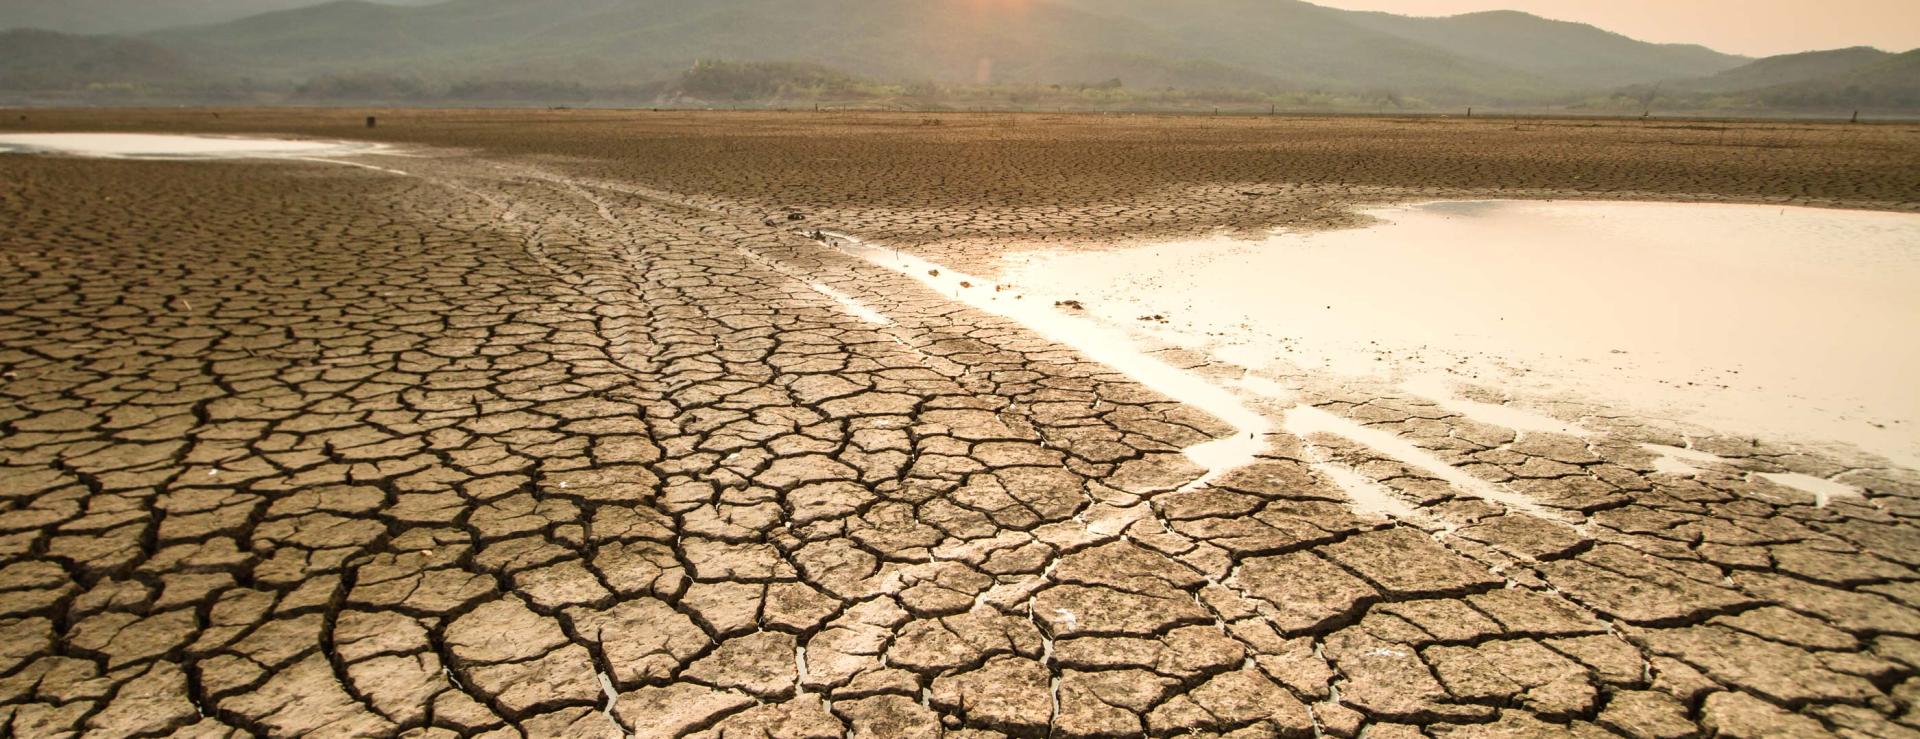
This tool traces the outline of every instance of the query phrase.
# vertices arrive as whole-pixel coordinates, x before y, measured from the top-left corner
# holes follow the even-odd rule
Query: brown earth
[[[1181,451],[1229,429],[1062,348],[803,236],[830,227],[987,272],[1003,251],[1238,228],[1342,224],[1354,203],[1455,195],[1701,199],[1920,210],[1920,130],[1901,126],[1512,120],[1234,119],[778,114],[386,112],[371,133],[346,111],[37,111],[9,113],[0,129],[264,132],[408,142],[432,150],[422,159],[366,158],[408,176],[313,163],[131,162],[0,156],[0,726],[17,736],[1022,736],[1898,736],[1920,731],[1920,479],[1913,472],[1566,408],[1598,437],[1511,432],[1395,395],[1317,395],[1321,409],[1402,436],[1463,471],[1539,502],[1551,516],[1508,509],[1364,446],[1274,433],[1262,460],[1200,490]],[[1419,514],[1401,519],[1359,514],[1315,466],[1331,456],[1381,484]],[[1642,442],[1687,446],[1732,460],[1688,478],[1660,472]],[[1798,472],[1855,484],[1865,494],[1826,502],[1753,473]],[[891,319],[878,325],[851,315],[812,284],[836,289]]]
[[[571,175],[645,185],[707,205],[754,211],[799,209],[876,238],[935,249],[956,266],[993,267],[992,256],[1044,242],[1053,248],[1234,229],[1351,225],[1353,204],[1444,197],[1606,198],[1749,202],[1920,211],[1920,123],[1854,124],[1584,119],[1304,118],[1101,115],[588,111],[174,110],[123,111],[55,110],[0,114],[0,130],[274,133],[460,148],[548,166]],[[378,115],[378,129],[363,127],[367,114]]]

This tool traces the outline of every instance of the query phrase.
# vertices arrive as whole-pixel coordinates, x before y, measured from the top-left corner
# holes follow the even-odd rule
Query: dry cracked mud
[[[1330,121],[984,122],[973,133],[881,116],[812,129],[804,116],[661,117],[662,123],[424,112],[375,132],[428,147],[420,158],[378,161],[406,175],[310,163],[104,161],[0,157],[0,731],[16,736],[1120,737],[1125,736],[1916,736],[1920,729],[1920,477],[1912,471],[1581,408],[1548,408],[1589,433],[1516,432],[1413,397],[1308,386],[1305,405],[1359,432],[1267,435],[1259,458],[1207,484],[1181,450],[1236,432],[1228,425],[1031,332],[807,236],[819,228],[855,234],[973,270],[1026,243],[1308,221],[1335,226],[1355,202],[1444,194],[1702,198],[1920,209],[1920,135],[1895,127],[1825,130],[1701,166],[1697,144],[1647,147],[1634,136],[1713,137],[1713,132],[1579,123]],[[345,135],[346,114],[38,113],[9,127],[246,130]],[[1360,509],[1332,470],[1360,477],[1397,503],[1391,516]],[[1858,494],[1826,496],[1779,483],[1789,474],[1842,482]],[[1663,463],[1664,446],[1718,456],[1690,473]],[[1566,126],[1540,148],[1506,128]]]

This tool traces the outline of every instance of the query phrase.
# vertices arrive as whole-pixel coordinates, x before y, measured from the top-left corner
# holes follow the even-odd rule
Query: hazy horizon
[[[1697,44],[1732,54],[1760,57],[1867,45],[1896,53],[1920,48],[1920,3],[1904,0],[1837,0],[1814,7],[1801,0],[1621,0],[1601,4],[1586,0],[1308,0],[1329,7],[1423,17],[1438,17],[1497,10],[1518,11],[1556,20],[1584,23],[1640,40],[1659,43]],[[175,0],[128,7],[125,0],[9,0],[17,5],[0,11],[0,27],[37,27],[83,33],[114,33],[222,22],[250,14],[320,4],[326,0]],[[1018,11],[1035,0],[970,0],[982,7]],[[370,0],[380,4],[417,6],[443,3],[449,0]]]
[[[687,106],[727,105],[1089,109],[1432,111],[1457,109],[1723,113],[1787,112],[1828,116],[1920,110],[1920,51],[1905,54],[1905,9],[1859,0],[1817,14],[1778,2],[1736,10],[1704,1],[1681,8],[1596,9],[1564,0],[1334,0],[1345,8],[1266,0],[728,0],[694,4],[665,0],[581,0],[543,3],[382,0],[414,8],[296,0],[12,0],[0,4],[0,27],[12,23],[74,32],[109,16],[131,24],[118,36],[11,33],[0,67],[0,90],[21,103],[202,101]],[[1854,49],[1755,63],[1764,35],[1798,33],[1788,51],[1807,52],[1871,42],[1896,53]],[[1542,14],[1434,17],[1492,7]],[[191,16],[232,21],[161,29]],[[1729,36],[1727,18],[1740,18],[1745,41]],[[259,9],[305,6],[300,12],[258,15]],[[1396,12],[1353,10],[1357,4]]]
[[[1803,0],[1614,0],[1602,4],[1584,0],[1314,0],[1328,6],[1356,10],[1374,10],[1414,16],[1443,16],[1494,10],[1515,10],[1558,20],[1587,23],[1646,42],[1700,44],[1727,53],[1758,57],[1857,46],[1872,46],[1895,53],[1920,48],[1920,4],[1909,0],[1835,0],[1820,5],[1815,15]],[[1725,23],[1728,18],[1738,18],[1740,23]]]

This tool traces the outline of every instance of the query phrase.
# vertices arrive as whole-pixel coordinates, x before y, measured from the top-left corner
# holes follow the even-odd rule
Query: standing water
[[[1012,258],[1006,282],[1037,298],[1080,300],[1094,317],[1275,374],[1322,373],[1408,383],[1417,390],[1456,380],[1500,387],[1519,394],[1587,400],[1723,430],[1814,442],[1841,442],[1920,468],[1920,291],[1920,215],[1721,204],[1475,201],[1399,206],[1368,211],[1381,222],[1368,228],[1314,233],[1281,233],[1257,242],[1222,238],[1097,252],[1039,253]],[[1141,324],[1141,315],[1165,316],[1166,324]]]
[[[110,158],[149,159],[176,158],[265,158],[326,156],[370,153],[382,149],[380,145],[354,142],[183,135],[98,133],[0,134],[0,151],[31,153],[51,153]]]
[[[401,171],[339,159],[333,157],[397,154],[390,146],[375,143],[319,140],[299,140],[252,137],[194,135],[103,133],[0,134],[0,153],[49,154],[97,158],[144,160],[210,160],[255,159],[317,162],[345,165],[403,175]]]

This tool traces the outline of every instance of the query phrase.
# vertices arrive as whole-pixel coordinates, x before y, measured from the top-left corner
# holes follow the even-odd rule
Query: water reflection
[[[1077,300],[1104,322],[1212,354],[1255,371],[1351,376],[1431,387],[1434,379],[1471,381],[1539,395],[1576,397],[1731,431],[1802,440],[1841,441],[1920,467],[1920,282],[1920,215],[1746,205],[1599,202],[1473,201],[1420,204],[1371,210],[1379,225],[1346,231],[1278,234],[1259,242],[1223,238],[1104,251],[1030,254],[1010,259],[1005,281],[1042,300]]]
[[[384,145],[360,142],[300,140],[254,137],[110,133],[37,133],[0,135],[0,151],[15,153],[43,153],[118,159],[213,159],[322,157],[377,153],[388,149]]]

